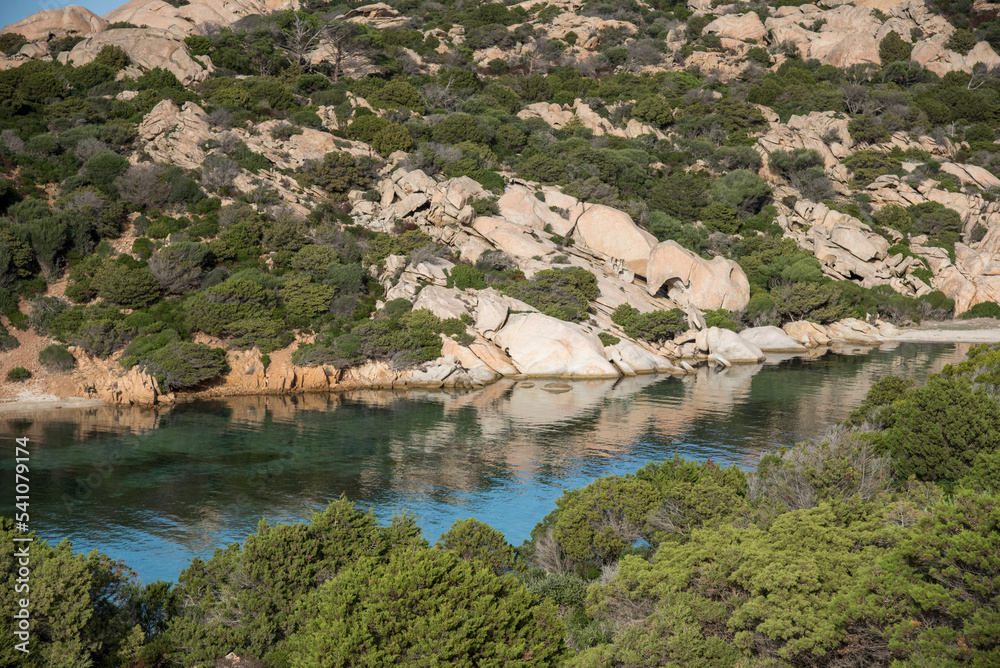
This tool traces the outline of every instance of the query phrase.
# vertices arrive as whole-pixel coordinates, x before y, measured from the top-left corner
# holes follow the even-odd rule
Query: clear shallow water
[[[511,543],[519,544],[552,508],[564,489],[581,486],[602,475],[626,473],[676,452],[686,457],[752,468],[762,452],[817,436],[856,407],[873,381],[892,373],[919,379],[964,356],[968,345],[901,344],[874,350],[845,348],[814,358],[773,358],[763,365],[738,366],[721,372],[707,369],[686,378],[653,376],[573,383],[572,392],[554,394],[504,381],[475,392],[414,391],[402,393],[372,391],[290,397],[249,397],[186,404],[164,411],[104,407],[50,412],[0,414],[0,441],[9,452],[0,463],[5,498],[13,497],[13,437],[31,437],[31,527],[50,542],[70,538],[76,551],[97,549],[129,564],[145,581],[175,579],[194,557],[209,557],[214,549],[245,538],[265,516],[271,522],[301,521],[342,495],[385,519],[405,509],[414,513],[431,541],[458,519],[473,516],[503,531]],[[2,514],[13,512],[5,499]]]

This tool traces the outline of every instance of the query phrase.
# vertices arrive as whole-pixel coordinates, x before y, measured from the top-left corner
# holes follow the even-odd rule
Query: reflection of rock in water
[[[57,425],[59,429],[70,429],[73,433],[73,440],[82,441],[92,438],[97,434],[110,432],[139,434],[156,428],[159,416],[163,414],[164,409],[117,407],[119,406],[92,406],[81,408],[69,408],[57,410],[12,411],[0,413],[0,434],[14,434],[27,437],[38,442],[44,442],[45,432]]]

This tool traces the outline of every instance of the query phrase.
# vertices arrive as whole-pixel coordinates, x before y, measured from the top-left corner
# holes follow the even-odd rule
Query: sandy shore
[[[1000,343],[1000,321],[988,318],[979,319],[940,321],[929,322],[918,326],[901,330],[900,336],[886,339],[886,341],[941,343]]]
[[[61,409],[72,409],[103,406],[104,402],[100,400],[80,397],[48,397],[43,399],[33,398],[35,399],[18,400],[0,403],[0,414],[23,412],[31,412]]]

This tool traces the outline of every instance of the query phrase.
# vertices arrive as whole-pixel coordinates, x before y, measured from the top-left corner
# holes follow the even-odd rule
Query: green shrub
[[[874,117],[866,114],[852,119],[848,124],[848,130],[852,138],[858,143],[877,144],[887,142],[892,137],[886,128]]]
[[[880,60],[883,65],[894,62],[905,61],[909,61],[913,46],[909,43],[903,40],[899,34],[894,31],[890,31],[881,40],[879,46],[879,52]]]
[[[622,340],[620,338],[606,332],[599,332],[598,336],[604,346],[614,346]]]
[[[139,357],[139,363],[160,382],[161,386],[169,391],[194,387],[214,378],[229,370],[224,350],[203,344],[191,342],[175,341]]]
[[[514,578],[500,578],[446,552],[418,550],[410,554],[394,552],[386,559],[361,558],[304,600],[301,610],[308,613],[302,631],[289,637],[291,664],[299,666],[357,665],[376,656],[383,665],[418,665],[431,656],[466,662],[470,665],[512,665],[525,662],[525,656],[538,665],[556,664],[566,655],[563,632],[554,604],[539,601]]]
[[[685,329],[683,311],[677,308],[668,311],[660,310],[645,313],[641,313],[636,309],[627,304],[622,304],[615,309],[612,314],[612,321],[622,327],[626,335],[634,339],[643,339],[650,342],[662,342],[672,339],[674,334]]]
[[[438,549],[452,552],[460,558],[500,575],[510,572],[514,566],[514,550],[507,542],[503,534],[490,526],[473,518],[456,520],[448,530],[442,534],[436,545]]]
[[[709,233],[706,227],[683,222],[678,219],[659,211],[651,211],[648,217],[649,230],[659,241],[674,240],[682,246],[697,253],[701,253],[706,246]]]
[[[867,185],[880,176],[888,174],[899,174],[901,170],[901,160],[884,152],[867,149],[855,152],[842,162],[852,171],[854,181],[861,186]]]
[[[10,382],[21,382],[33,377],[30,371],[22,366],[18,366],[8,370],[6,378]]]
[[[846,316],[850,310],[840,302],[841,293],[832,285],[816,282],[800,282],[777,286],[770,292],[775,308],[783,318],[793,321],[806,319],[821,323],[831,322]]]
[[[1000,305],[992,301],[985,301],[974,305],[968,310],[961,315],[961,319],[986,318],[993,318],[1000,319]]]
[[[142,308],[155,302],[160,296],[160,285],[148,267],[135,267],[115,262],[106,264],[94,273],[93,284],[98,296],[122,307],[131,309]]]
[[[4,352],[16,349],[20,346],[19,340],[8,331],[6,327],[0,324],[0,352]]]
[[[332,195],[342,198],[352,189],[366,189],[370,180],[352,155],[346,152],[330,152],[325,155],[323,161],[306,165],[303,171],[296,176],[299,182],[305,186],[319,186]]]
[[[569,321],[578,321],[585,318],[591,300],[596,299],[599,293],[595,276],[590,272],[578,267],[544,270],[537,272],[531,280],[516,281],[502,287],[505,293],[529,304],[550,316]]]
[[[74,356],[69,352],[65,346],[53,344],[48,346],[40,351],[39,356],[39,362],[50,370],[61,371],[68,371],[74,367],[76,363]]]
[[[306,276],[297,276],[286,281],[280,292],[286,315],[293,326],[302,327],[310,324],[320,317],[328,313],[336,288],[319,283],[313,283],[311,278]]]
[[[125,50],[116,45],[110,44],[102,47],[95,58],[93,62],[102,65],[109,67],[116,72],[130,65],[131,61]]]
[[[960,28],[955,30],[949,38],[944,44],[945,48],[957,52],[964,56],[968,54],[975,46],[978,41],[973,31],[964,28]]]
[[[366,115],[355,119],[348,127],[346,133],[348,137],[369,144],[378,153],[384,157],[396,151],[410,151],[413,147],[413,139],[405,127],[374,115]]]
[[[743,217],[748,217],[758,212],[772,192],[771,188],[756,173],[743,169],[732,171],[716,179],[712,182],[710,190],[714,201],[725,205],[735,210]]]
[[[1000,444],[1000,405],[981,388],[974,389],[966,378],[937,376],[931,378],[925,386],[912,391],[907,398],[895,407],[893,423],[884,436],[883,444],[894,458],[898,474],[904,479],[913,474],[918,480],[933,481],[938,480],[955,481],[966,475],[978,452],[994,452]]]
[[[650,536],[651,531],[646,522],[647,515],[658,505],[659,499],[654,487],[647,481],[630,477],[609,476],[600,478],[583,489],[566,492],[556,503],[555,520],[552,524],[552,537],[570,560],[580,566],[593,565],[600,566],[614,563],[625,549],[631,546],[636,540]],[[536,527],[533,537],[537,537],[540,528]]]
[[[459,144],[463,142],[469,142],[473,144],[486,144],[486,135],[480,127],[475,117],[467,114],[455,113],[448,116],[432,127],[431,132],[433,139],[438,142],[449,144]]]
[[[462,264],[458,264],[450,272],[448,283],[448,287],[454,287],[461,290],[472,289],[482,289],[486,288],[485,278],[483,272],[470,265]]]
[[[187,303],[187,323],[194,330],[201,331],[214,336],[222,336],[231,323],[250,318],[269,318],[277,302],[275,292],[256,279],[233,276],[222,283],[198,293]]]

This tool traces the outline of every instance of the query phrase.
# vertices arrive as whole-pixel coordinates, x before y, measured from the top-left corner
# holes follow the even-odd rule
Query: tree
[[[448,531],[441,535],[436,546],[439,549],[453,552],[462,559],[473,563],[492,571],[498,576],[510,572],[514,565],[514,550],[507,542],[503,534],[490,526],[473,518],[462,520],[456,520]]]
[[[895,62],[904,61],[909,61],[912,50],[912,44],[905,42],[896,31],[891,31],[884,36],[879,45],[879,54],[881,63],[884,65]]]
[[[175,341],[140,357],[139,363],[160,382],[161,386],[169,391],[194,387],[229,370],[224,350],[199,343]]]
[[[963,28],[959,28],[954,31],[944,45],[945,47],[962,55],[967,55],[975,46],[978,41],[973,31]]]
[[[307,163],[304,169],[297,177],[301,184],[307,186],[317,185],[335,197],[342,199],[351,189],[362,189],[367,187],[369,180],[354,158],[349,152],[327,152],[322,162]]]
[[[367,143],[379,154],[385,156],[399,150],[408,151],[413,148],[413,139],[404,126],[397,124],[375,115],[364,115],[353,121],[347,128],[347,137]]]
[[[148,267],[133,267],[114,262],[108,262],[94,274],[93,284],[98,296],[122,307],[131,309],[142,308],[155,302],[160,297],[160,285]]]
[[[330,50],[334,67],[334,74],[333,79],[334,83],[338,82],[342,74],[345,61],[355,57],[363,56],[369,49],[369,45],[363,38],[363,28],[358,24],[340,20],[329,25],[326,32],[326,44]]]
[[[758,212],[772,192],[771,188],[756,174],[747,170],[734,170],[712,181],[711,190],[714,201],[728,206],[737,211],[742,217],[747,218]]]
[[[500,578],[447,552],[419,549],[409,554],[395,552],[385,561],[369,558],[359,560],[304,600],[299,612],[307,619],[301,631],[291,636],[288,643],[291,664],[305,667],[369,665],[555,665],[566,655],[562,624],[551,601],[540,602],[512,577]]]
[[[912,474],[924,481],[944,480],[956,481],[965,474],[979,452],[994,452],[1000,445],[1000,405],[981,388],[974,388],[965,377],[932,377],[925,386],[912,391],[905,401],[896,407],[893,425],[885,434],[884,445],[895,459],[897,472],[904,479]]]
[[[159,250],[150,257],[148,266],[150,271],[164,291],[174,294],[184,294],[192,291],[200,287],[204,272],[203,268],[209,256],[208,248],[205,244],[190,242],[178,242],[165,247]]]

